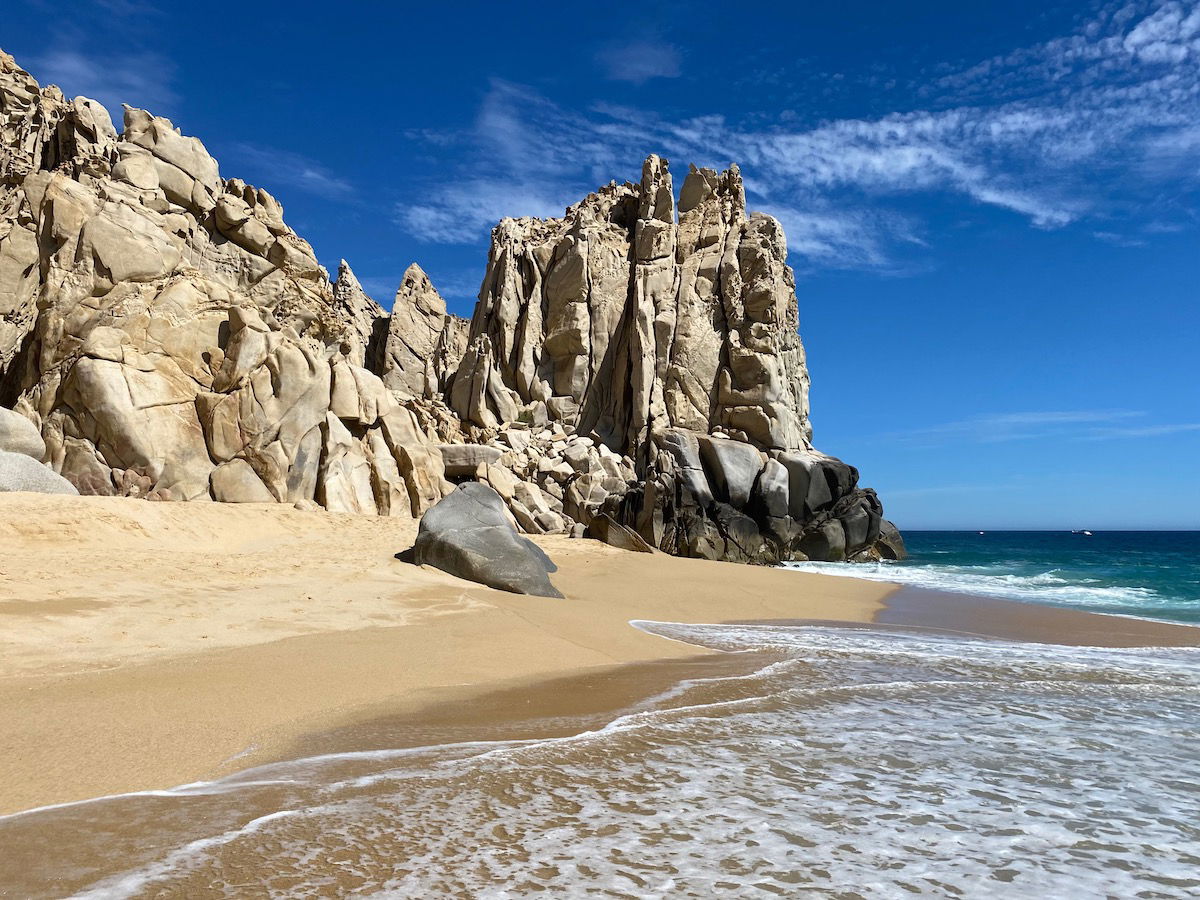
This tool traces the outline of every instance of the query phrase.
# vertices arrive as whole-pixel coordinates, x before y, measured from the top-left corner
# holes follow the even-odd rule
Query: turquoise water
[[[904,531],[910,558],[902,562],[859,565],[820,563],[791,564],[805,570],[895,582],[926,588],[1184,622],[1200,622],[1200,532],[1094,532],[1091,536],[1066,532],[967,532]]]

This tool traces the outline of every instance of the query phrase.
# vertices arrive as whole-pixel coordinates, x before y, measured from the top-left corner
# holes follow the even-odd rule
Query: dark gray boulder
[[[906,547],[899,531],[893,523],[887,520],[882,520],[878,539],[874,545],[883,559],[892,560],[904,560],[907,556]]]
[[[674,462],[674,467],[694,504],[703,509],[713,502],[713,494],[702,465],[699,446],[699,437],[696,433],[680,428],[668,428],[658,437],[662,448]]]
[[[836,519],[829,519],[818,528],[809,532],[801,539],[799,548],[810,560],[825,561],[843,561],[846,557],[846,541],[845,532],[840,521]]]
[[[517,593],[560,598],[564,596],[551,584],[548,574],[558,569],[540,547],[517,533],[500,495],[489,486],[478,482],[464,483],[422,515],[413,555],[414,563],[436,567],[450,574],[498,589]]]
[[[754,484],[764,466],[763,454],[753,445],[733,440],[704,435],[698,439],[703,465],[710,475],[710,483],[716,487],[719,499],[741,510],[748,505]]]
[[[847,552],[853,552],[860,548],[869,544],[870,518],[869,508],[864,504],[859,504],[841,519],[845,537],[845,544]]]

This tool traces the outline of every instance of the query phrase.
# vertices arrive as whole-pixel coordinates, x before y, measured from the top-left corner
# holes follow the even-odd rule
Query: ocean
[[[409,747],[376,729],[369,745],[256,768],[226,779],[0,818],[0,845],[24,873],[12,896],[147,897],[753,897],[1182,898],[1200,895],[1200,649],[1186,648],[1107,649],[945,636],[910,629],[789,624],[686,625],[639,621],[635,626],[668,638],[726,651],[744,664],[738,671],[693,677],[606,717],[547,721],[544,734],[517,738],[495,729]],[[880,576],[914,585],[1174,619],[1196,618],[1196,535],[910,534],[912,562],[878,567]],[[876,576],[872,570],[821,566],[819,570]]]
[[[911,557],[905,561],[849,566],[843,564],[799,563],[791,566],[802,570],[892,582],[929,589],[1078,608],[1092,611],[1186,622],[1200,622],[1200,531],[1097,531],[1090,535],[1043,531],[1026,532],[1008,531],[971,532],[907,531],[903,534]]]

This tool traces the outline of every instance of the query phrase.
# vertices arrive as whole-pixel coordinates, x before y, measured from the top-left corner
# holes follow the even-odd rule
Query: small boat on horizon
[[[1093,536],[1093,532],[1089,530],[1072,530],[1072,534],[1078,535],[1089,536]]]

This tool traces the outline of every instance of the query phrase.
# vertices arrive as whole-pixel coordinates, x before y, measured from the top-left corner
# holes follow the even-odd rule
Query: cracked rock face
[[[404,274],[388,321],[381,362],[381,374],[387,387],[413,397],[431,399],[443,396],[466,350],[467,324],[463,319],[447,313],[446,304],[422,269],[414,262]]]
[[[549,447],[527,478],[563,476],[540,487],[568,504],[565,514],[586,526],[598,512],[635,529],[649,543],[675,554],[766,563],[787,559],[876,558],[893,550],[876,548],[884,523],[875,492],[857,487],[858,471],[813,449],[808,414],[809,377],[798,329],[798,305],[782,227],[770,216],[747,212],[739,170],[690,169],[675,205],[668,163],[653,155],[644,162],[640,183],[610,184],[573,206],[559,219],[505,219],[494,229],[487,271],[471,326],[469,344],[453,384],[449,403],[465,422],[491,433],[516,422],[550,423],[627,458],[634,472],[623,486],[618,476],[596,479],[602,459],[576,472],[570,453]]]
[[[414,263],[406,271],[389,312],[368,295],[344,259],[333,282],[308,243],[286,224],[282,205],[268,191],[224,176],[201,142],[147,111],[126,107],[120,134],[101,105],[38,84],[0,50],[0,405],[14,409],[24,448],[79,492],[175,500],[290,503],[352,514],[419,516],[465,481],[489,488],[523,532],[616,535],[623,546],[766,564],[789,558],[902,558],[904,542],[854,468],[813,449],[808,418],[808,375],[798,329],[797,299],[783,231],[775,219],[747,211],[739,170],[690,169],[676,197],[668,162],[649,156],[638,183],[608,184],[553,219],[504,219],[494,231],[478,303],[470,323],[451,314],[426,273]]]
[[[368,369],[384,313],[361,289],[347,265],[333,286],[307,243],[284,223],[282,206],[270,194],[236,179],[224,179],[200,140],[183,135],[167,120],[127,106],[120,136],[101,106],[82,99],[68,103],[56,88],[42,89],[5,54],[0,57],[0,401],[19,407],[39,429],[50,466],[85,493],[139,495],[157,499],[316,503],[336,511],[416,516],[448,491],[439,454],[414,414]]]
[[[543,405],[550,420],[571,424],[582,433],[597,432],[611,448],[652,459],[653,437],[674,426],[702,433],[717,431],[763,449],[793,450],[809,447],[808,379],[798,327],[797,302],[782,229],[772,217],[747,213],[739,169],[722,172],[693,168],[684,183],[677,217],[668,163],[652,155],[644,164],[640,184],[608,185],[553,220],[505,219],[493,233],[488,267],[471,327],[469,349],[460,366],[451,403],[461,418],[485,428],[512,420],[523,410]]]

